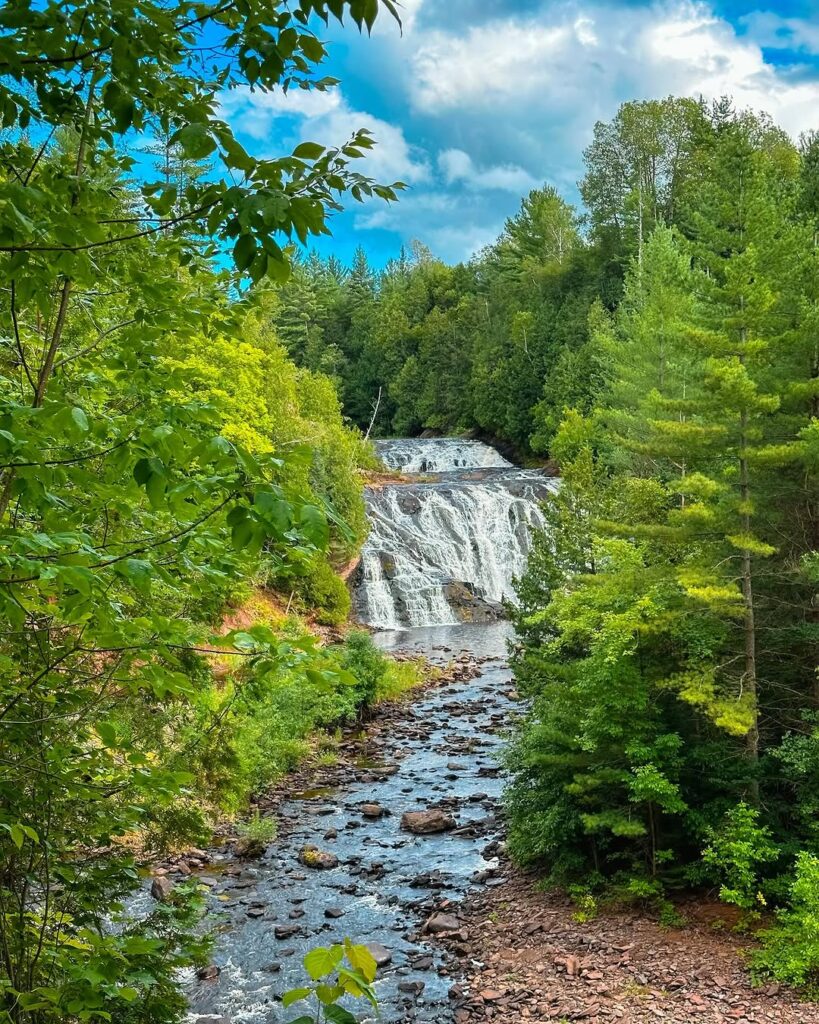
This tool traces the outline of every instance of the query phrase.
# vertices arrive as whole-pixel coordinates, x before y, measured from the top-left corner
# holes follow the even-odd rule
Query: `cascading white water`
[[[375,441],[375,447],[382,460],[389,468],[409,474],[421,474],[447,472],[465,469],[492,468],[511,468],[512,464],[505,459],[492,447],[482,442],[457,438],[420,439],[394,439]]]
[[[363,551],[355,604],[361,621],[383,629],[497,619],[502,600],[513,597],[512,580],[523,573],[531,544],[531,530],[543,524],[539,503],[553,484],[539,472],[515,469],[493,449],[479,442],[450,439],[380,441],[379,454],[386,463],[407,473],[440,474],[439,480],[388,486],[370,490],[367,498],[371,530]]]

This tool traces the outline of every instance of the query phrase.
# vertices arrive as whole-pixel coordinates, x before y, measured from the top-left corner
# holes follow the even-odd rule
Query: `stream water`
[[[213,913],[222,917],[214,957],[219,974],[210,980],[187,979],[193,1016],[217,1015],[238,1024],[279,1024],[299,1016],[298,1006],[283,1010],[280,994],[305,982],[301,960],[306,950],[344,939],[382,945],[389,962],[381,968],[376,986],[382,1021],[451,1021],[448,994],[458,970],[424,935],[423,926],[430,914],[461,898],[471,886],[499,884],[497,850],[503,832],[496,812],[502,785],[497,755],[514,710],[511,675],[504,661],[509,628],[505,621],[457,622],[462,609],[449,603],[447,585],[457,583],[487,605],[509,594],[512,574],[522,568],[529,546],[528,528],[540,521],[536,498],[549,485],[535,474],[515,470],[492,449],[479,443],[445,440],[383,443],[382,458],[405,471],[438,475],[436,479],[390,487],[368,496],[373,528],[365,558],[379,562],[387,550],[400,567],[389,579],[365,569],[358,582],[357,608],[370,625],[408,627],[375,632],[376,642],[387,651],[417,651],[442,664],[459,657],[478,675],[429,690],[371,729],[347,752],[342,785],[293,793],[279,806],[280,837],[259,861],[237,862],[217,853],[201,875]],[[456,818],[456,829],[436,835],[415,835],[400,829],[403,812],[440,807]],[[339,863],[330,870],[309,869],[299,861],[299,852],[308,843],[335,855]],[[375,820],[364,816],[361,804],[377,802],[387,813]],[[428,582],[416,602],[407,597],[425,578]],[[397,524],[396,507],[409,522]],[[395,515],[392,532],[386,517]]]

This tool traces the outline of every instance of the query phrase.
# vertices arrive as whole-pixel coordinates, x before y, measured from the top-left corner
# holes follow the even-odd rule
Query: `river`
[[[382,1021],[452,1021],[448,992],[459,970],[421,931],[430,914],[462,898],[471,886],[499,884],[497,850],[503,832],[497,809],[502,786],[497,754],[515,709],[511,675],[505,661],[509,625],[500,618],[501,602],[512,595],[512,577],[524,568],[531,529],[541,522],[538,500],[550,485],[539,473],[517,469],[481,442],[442,439],[378,443],[384,462],[415,479],[369,492],[368,505],[372,527],[356,585],[355,602],[360,619],[376,629],[375,640],[386,651],[416,651],[441,664],[459,656],[472,678],[428,690],[390,715],[347,750],[340,784],[292,793],[279,808],[280,837],[259,861],[234,862],[217,853],[203,873],[212,911],[222,916],[214,956],[219,975],[209,980],[186,979],[194,1016],[220,1015],[237,1024],[279,1024],[299,1016],[297,1006],[284,1011],[280,994],[304,982],[301,958],[308,949],[348,938],[385,947],[377,986]],[[456,829],[437,835],[412,835],[399,827],[403,812],[440,807],[456,818]],[[339,859],[332,870],[312,870],[299,863],[299,851],[311,844]],[[379,818],[364,817],[361,804],[376,802],[386,812]]]

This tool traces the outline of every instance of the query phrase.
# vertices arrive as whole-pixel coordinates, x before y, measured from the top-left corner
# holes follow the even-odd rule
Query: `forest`
[[[187,1012],[178,972],[207,957],[195,885],[136,920],[125,909],[147,859],[208,840],[225,820],[265,838],[252,799],[379,701],[409,691],[422,677],[418,663],[388,659],[350,619],[349,575],[367,535],[364,482],[380,468],[369,437],[465,434],[491,441],[514,460],[560,473],[513,606],[513,668],[528,709],[507,750],[509,849],[516,861],[570,892],[587,915],[609,899],[633,901],[672,922],[675,893],[708,890],[738,909],[742,927],[763,925],[751,969],[816,994],[819,983],[819,604],[819,136],[793,141],[764,114],[677,97],[628,103],[592,132],[578,211],[549,186],[530,192],[495,244],[457,267],[441,262],[419,241],[378,269],[361,249],[350,267],[310,251],[345,202],[399,202],[403,183],[377,181],[355,168],[375,143],[366,130],[334,149],[309,141],[280,156],[252,156],[223,119],[218,97],[229,88],[329,90],[319,27],[345,19],[363,32],[399,13],[391,0],[313,0],[225,3],[94,0],[82,5],[11,0],[0,9],[0,376],[0,1020],[20,1024],[57,1020],[173,1024]],[[325,989],[326,1020],[351,1022],[338,997],[368,994],[374,962],[349,945],[346,981]]]

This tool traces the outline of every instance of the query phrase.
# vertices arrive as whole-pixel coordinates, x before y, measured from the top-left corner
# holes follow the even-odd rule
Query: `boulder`
[[[392,961],[393,955],[389,949],[380,943],[376,942],[366,943],[366,947],[375,960],[377,967],[384,967]]]
[[[305,866],[317,870],[325,870],[332,869],[338,866],[339,861],[336,855],[327,851],[322,851],[312,845],[307,845],[301,849],[299,856],[299,861]]]
[[[456,823],[454,818],[441,809],[436,808],[426,810],[405,812],[400,820],[402,829],[417,834],[432,834],[444,832],[455,828]]]
[[[424,926],[424,930],[432,934],[439,934],[447,932],[457,932],[460,928],[460,922],[454,915],[445,913],[436,913],[429,918]]]
[[[363,816],[370,819],[380,819],[386,812],[378,803],[366,803],[361,805],[360,809]]]
[[[151,894],[154,899],[161,902],[167,902],[172,896],[174,889],[173,882],[165,876],[154,877],[151,887]]]

